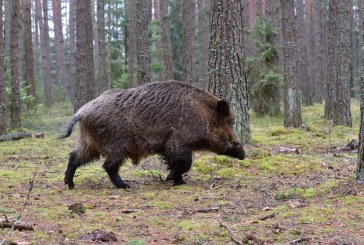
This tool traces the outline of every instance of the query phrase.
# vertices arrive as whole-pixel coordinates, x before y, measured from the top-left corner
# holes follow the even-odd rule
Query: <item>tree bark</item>
[[[90,101],[93,97],[92,85],[93,83],[93,31],[92,27],[91,4],[91,0],[76,0],[76,60],[77,64],[76,69],[76,88],[75,105],[74,110],[76,111],[85,104]]]
[[[24,36],[25,56],[25,60],[26,68],[25,73],[27,89],[27,94],[32,96],[33,98],[28,104],[28,109],[32,109],[35,105],[36,93],[35,86],[36,88],[35,80],[34,67],[33,46],[32,42],[31,19],[31,1],[29,0],[23,0],[23,14]]]
[[[362,51],[361,61],[361,80],[360,101],[360,128],[359,135],[358,156],[356,172],[356,180],[364,182],[364,54]],[[359,0],[359,11],[363,13],[364,9],[364,7],[363,0]],[[362,15],[359,19],[360,19],[360,29],[364,29],[364,20]],[[364,48],[364,36],[362,31],[360,37],[362,46],[361,47],[363,51]]]
[[[134,0],[128,0],[128,27],[127,32],[128,30],[127,41],[128,46],[127,53],[128,77],[128,87],[134,87],[135,83],[134,79],[135,71],[137,47],[137,37],[136,33],[137,29],[136,22],[137,24],[136,15],[136,1]]]
[[[205,89],[207,87],[208,83],[209,76],[208,73],[208,57],[209,47],[208,49],[209,41],[208,15],[210,6],[210,0],[198,0],[198,22],[199,44],[199,80],[198,84],[201,88]]]
[[[149,34],[148,29],[150,21],[150,16],[149,12],[150,6],[150,0],[137,0],[136,6],[137,12],[137,60],[138,72],[137,70],[138,78],[138,84],[143,84],[151,82],[151,73],[150,66],[151,60],[149,46]]]
[[[295,21],[294,6],[293,0],[281,0],[282,16],[282,26],[283,46],[284,68],[284,127],[299,127],[302,125],[301,112],[301,107],[299,95],[298,81],[297,60],[297,41]]]
[[[75,81],[76,79],[75,75],[76,67],[76,32],[75,28],[76,16],[76,0],[70,0],[69,5],[69,71],[70,69],[69,75],[70,95],[72,104],[75,109],[76,105],[76,85]]]
[[[337,71],[337,79],[335,82],[336,88],[335,115],[333,119],[334,125],[343,125],[351,127],[352,123],[350,105],[350,64],[351,60],[350,49],[350,38],[351,30],[350,32],[351,22],[351,0],[347,0],[341,1],[331,0],[330,3],[337,3],[338,23],[339,32],[337,38],[335,47],[338,51],[337,56],[338,63],[335,64]]]
[[[182,57],[183,79],[184,82],[192,83],[194,79],[193,68],[193,38],[194,32],[195,14],[195,0],[184,0],[182,10],[182,45],[181,49]]]
[[[163,67],[163,75],[162,80],[169,80],[173,79],[173,65],[172,52],[170,36],[170,29],[169,20],[170,16],[168,12],[168,0],[160,0],[160,4],[161,24],[161,41],[162,45]]]
[[[53,17],[55,41],[56,59],[56,83],[60,85],[63,85],[67,94],[69,94],[70,90],[69,86],[64,78],[64,44],[63,37],[62,24],[61,1],[59,0],[52,0]]]
[[[104,13],[105,15],[104,6],[104,0],[98,0],[97,5],[97,11],[98,33],[98,78],[99,94],[100,94],[108,89],[108,83],[106,73],[105,52],[106,43],[105,42],[105,22]]]
[[[242,1],[238,0],[227,1],[221,0],[212,0],[210,7],[209,30],[210,28],[209,63],[209,72],[210,76],[209,87],[209,91],[217,96],[226,100],[231,104],[236,114],[236,118],[235,127],[242,142],[246,143],[251,141],[251,135],[249,115],[248,96],[246,76],[246,60],[244,46],[244,20],[242,15],[243,9]]]
[[[329,64],[328,70],[329,70],[327,85],[327,91],[325,103],[325,118],[334,120],[334,125],[345,125],[351,127],[350,94],[349,86],[350,74],[350,53],[349,49],[350,41],[350,0],[341,1],[337,0],[331,0],[329,4]]]
[[[11,23],[10,48],[11,70],[11,100],[12,104],[11,109],[11,123],[12,127],[17,128],[21,126],[21,110],[20,91],[19,72],[18,61],[18,57],[19,45],[18,45],[20,25],[20,14],[19,10],[20,2],[19,0],[12,0],[11,3]]]
[[[300,88],[302,91],[302,100],[303,104],[308,105],[312,105],[312,97],[311,84],[310,80],[308,66],[309,68],[309,42],[308,19],[308,15],[307,10],[305,4],[307,5],[307,1],[301,0],[297,0],[296,5],[297,3],[297,21],[295,24],[297,27],[297,32],[298,54],[299,52],[298,59],[298,76]]]
[[[4,25],[3,18],[0,18],[0,135],[5,134],[7,131],[7,111],[6,96],[5,85],[4,66],[4,52],[5,54],[4,37],[3,27]],[[0,16],[3,16],[3,0],[0,0]]]

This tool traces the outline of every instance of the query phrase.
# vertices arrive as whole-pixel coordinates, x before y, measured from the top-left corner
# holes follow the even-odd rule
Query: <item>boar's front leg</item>
[[[189,152],[180,153],[176,153],[171,156],[165,156],[166,162],[167,160],[168,169],[170,169],[170,174],[166,177],[165,181],[169,181],[172,180],[174,181],[174,185],[177,185],[186,184],[186,183],[183,179],[182,175],[190,170],[192,165],[192,151],[187,151]]]
[[[118,173],[120,166],[123,163],[124,159],[113,160],[106,158],[105,163],[104,161],[103,168],[104,168],[115,187],[120,188],[126,189],[131,187],[128,184],[124,183],[119,174]]]

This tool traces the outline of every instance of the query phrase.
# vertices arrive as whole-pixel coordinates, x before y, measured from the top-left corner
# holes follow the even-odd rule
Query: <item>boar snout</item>
[[[238,142],[234,142],[231,146],[226,149],[225,155],[236,158],[240,160],[244,160],[245,158],[245,152],[242,145]]]

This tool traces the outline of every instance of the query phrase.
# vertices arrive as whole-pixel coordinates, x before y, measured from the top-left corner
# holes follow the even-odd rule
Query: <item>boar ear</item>
[[[230,115],[230,107],[228,102],[224,100],[220,100],[219,102],[218,100],[217,107],[217,111],[218,115],[224,116],[226,117]]]

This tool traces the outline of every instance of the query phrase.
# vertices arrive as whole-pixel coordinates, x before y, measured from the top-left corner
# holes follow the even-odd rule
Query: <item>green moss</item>
[[[184,220],[180,221],[177,225],[179,227],[183,230],[186,231],[201,227],[201,224],[197,223],[196,221],[190,220]]]
[[[305,190],[303,194],[303,197],[307,198],[311,198],[315,196],[316,194],[316,190],[313,188],[309,188]]]
[[[304,196],[305,190],[301,188],[290,188],[292,189],[285,190],[281,190],[276,192],[275,198],[278,200],[284,200],[291,199]]]
[[[247,157],[250,159],[261,159],[272,155],[267,151],[267,150],[259,148],[252,148],[254,149],[250,149],[247,153]]]
[[[223,177],[223,178],[232,179],[238,175],[241,174],[242,171],[238,169],[234,168],[223,168],[217,171],[217,175]]]
[[[173,207],[172,203],[168,202],[160,201],[155,201],[157,202],[153,202],[152,205],[162,210],[169,210],[173,208]]]
[[[273,136],[286,135],[290,133],[290,132],[287,128],[283,128],[282,127],[278,128],[273,128],[271,131],[271,136]]]
[[[247,159],[243,159],[245,160],[239,160],[238,163],[240,166],[247,168],[249,168],[252,164],[251,160]]]
[[[146,242],[143,240],[132,240],[130,241],[129,241],[125,244],[128,245],[146,245]]]

